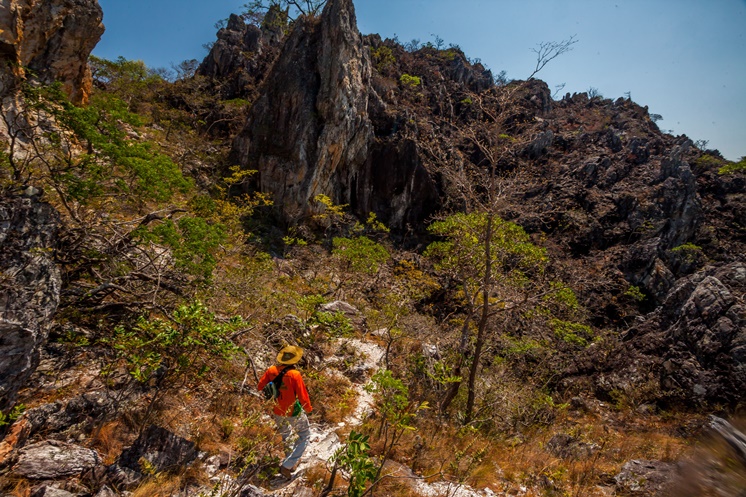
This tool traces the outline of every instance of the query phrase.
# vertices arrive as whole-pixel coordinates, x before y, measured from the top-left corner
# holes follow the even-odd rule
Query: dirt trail
[[[336,432],[337,429],[344,427],[352,428],[360,425],[373,408],[374,400],[373,395],[364,389],[365,384],[354,384],[353,388],[357,391],[357,405],[355,410],[337,425],[311,424],[311,438],[301,463],[296,470],[291,483],[276,481],[280,487],[267,494],[279,497],[289,497],[293,495],[303,495],[304,475],[309,468],[320,463],[325,464],[342,444]],[[413,494],[418,494],[424,497],[489,497],[499,495],[487,489],[479,491],[467,486],[444,482],[428,483],[418,478],[402,466],[401,476],[411,477]],[[356,339],[340,340],[340,346],[345,344],[359,353],[362,359],[364,369],[373,373],[380,368],[386,351],[377,344]]]

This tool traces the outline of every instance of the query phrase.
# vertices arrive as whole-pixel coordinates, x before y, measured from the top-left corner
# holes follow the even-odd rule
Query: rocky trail
[[[343,444],[336,431],[346,428],[354,428],[362,424],[365,418],[371,413],[374,403],[374,396],[365,390],[366,381],[354,383],[353,387],[357,394],[356,409],[341,422],[335,425],[315,423],[311,424],[311,439],[301,462],[290,481],[279,477],[270,481],[268,491],[253,487],[254,495],[268,495],[286,497],[305,494],[310,491],[306,485],[305,475],[309,469],[319,464],[325,464]],[[487,489],[478,491],[466,485],[447,482],[428,483],[405,466],[395,463],[391,464],[387,463],[384,473],[399,478],[409,479],[413,491],[418,495],[429,497],[478,497],[499,495]],[[372,375],[382,366],[385,350],[378,344],[357,339],[344,339],[339,341],[339,345],[354,349],[359,353],[362,360],[360,368]],[[241,495],[253,495],[242,493]]]

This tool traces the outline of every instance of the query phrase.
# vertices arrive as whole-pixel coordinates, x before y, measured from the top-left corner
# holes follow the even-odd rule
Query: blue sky
[[[608,98],[617,98],[629,91],[633,100],[664,117],[657,125],[676,134],[684,133],[694,140],[709,140],[709,148],[717,148],[732,161],[746,154],[746,0],[444,0],[355,0],[359,28],[364,34],[377,33],[384,37],[398,36],[402,43],[416,38],[425,43],[437,35],[448,44],[459,44],[469,57],[481,59],[496,74],[505,69],[509,78],[524,79],[532,72],[536,57],[529,49],[544,41],[557,41],[576,35],[575,49],[551,62],[537,75],[552,87],[565,83],[562,93],[587,91],[591,86]],[[169,67],[185,59],[202,59],[207,54],[201,45],[215,40],[215,22],[238,10],[248,0],[98,0],[104,10],[105,35],[93,53],[99,57],[140,59],[152,67]]]

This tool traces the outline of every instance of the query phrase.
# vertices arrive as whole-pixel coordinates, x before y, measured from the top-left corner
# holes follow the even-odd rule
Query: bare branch
[[[572,35],[570,38],[557,42],[541,42],[537,48],[529,49],[537,55],[536,65],[534,70],[526,80],[532,80],[535,75],[540,71],[551,61],[561,55],[573,49],[573,45],[579,41],[575,39],[576,35]]]

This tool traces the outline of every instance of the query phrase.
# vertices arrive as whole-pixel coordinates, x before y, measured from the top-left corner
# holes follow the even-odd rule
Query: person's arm
[[[306,413],[311,413],[313,409],[310,400],[309,395],[301,375],[298,373],[295,383],[295,390],[296,396],[301,405]]]
[[[277,373],[276,373],[271,370],[275,367],[269,367],[265,372],[261,378],[257,387],[257,390],[261,392],[266,385],[275,377]]]

